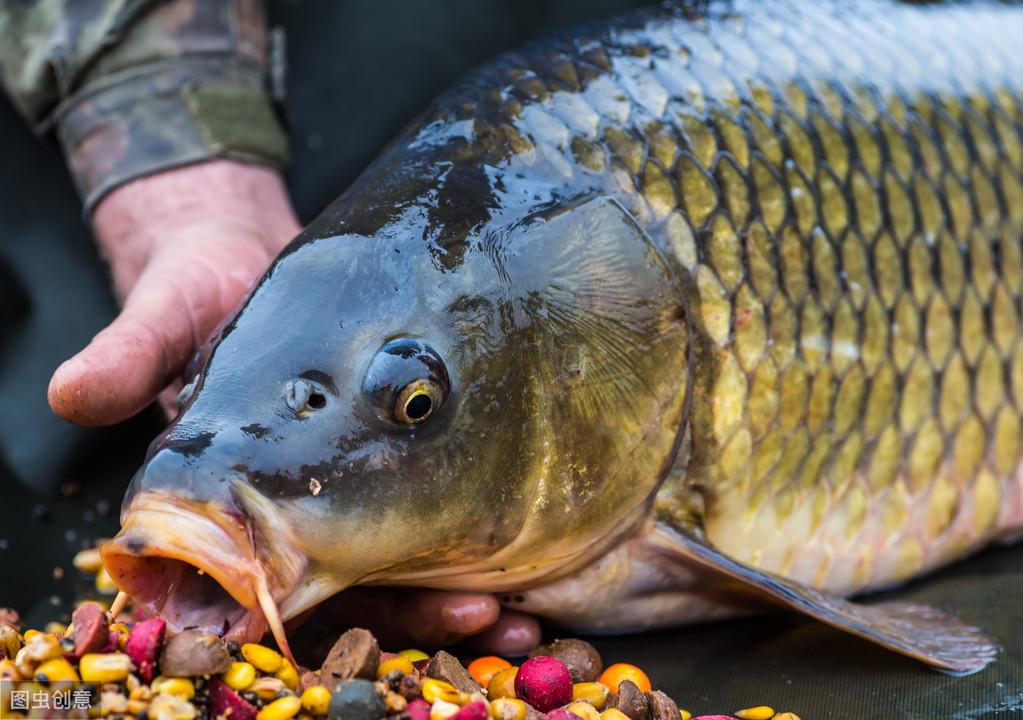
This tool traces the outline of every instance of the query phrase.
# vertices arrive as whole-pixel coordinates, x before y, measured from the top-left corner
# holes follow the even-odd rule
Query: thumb
[[[61,417],[77,424],[93,426],[117,423],[136,414],[148,405],[181,372],[194,350],[237,305],[268,261],[266,252],[251,252],[226,258],[189,256],[180,246],[167,253],[153,257],[126,299],[123,310],[113,323],[94,337],[87,347],[57,368],[49,384],[48,397],[52,409]],[[230,273],[218,268],[231,267]]]

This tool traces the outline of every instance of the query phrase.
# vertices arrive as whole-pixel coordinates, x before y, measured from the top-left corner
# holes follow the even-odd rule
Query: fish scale
[[[757,567],[844,593],[891,584],[961,556],[1023,525],[1023,492],[1018,474],[1023,403],[1023,349],[1019,323],[1023,285],[1023,202],[1020,86],[1023,64],[1010,39],[1023,28],[1020,9],[989,4],[925,7],[877,1],[848,7],[826,2],[739,3],[712,4],[699,14],[656,16],[603,38],[519,54],[483,76],[504,73],[501,131],[487,125],[488,99],[468,102],[480,136],[507,134],[512,155],[562,156],[576,185],[606,181],[685,275],[687,305],[696,342],[690,422],[691,445],[683,470],[660,491],[661,507],[669,512],[699,493],[706,536],[720,549]]]

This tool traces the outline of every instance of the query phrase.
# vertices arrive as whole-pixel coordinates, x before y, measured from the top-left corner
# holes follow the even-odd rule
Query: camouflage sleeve
[[[279,166],[286,160],[286,139],[274,109],[267,82],[271,61],[261,0],[0,0],[0,78],[19,109],[40,134],[56,132],[88,211],[111,189],[141,176],[215,157]]]

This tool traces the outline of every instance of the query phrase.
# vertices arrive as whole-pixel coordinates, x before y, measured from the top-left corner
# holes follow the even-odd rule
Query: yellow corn
[[[741,720],[771,720],[775,715],[774,708],[764,705],[741,709],[734,714]]]
[[[605,706],[609,691],[607,687],[601,683],[597,682],[582,682],[573,685],[573,701],[586,701],[598,710],[602,710]]]
[[[150,701],[153,696],[153,689],[148,685],[143,685],[136,675],[129,675],[125,682],[126,687],[129,691],[129,700]]]
[[[46,632],[52,634],[59,635],[63,636],[66,632],[69,627],[61,623],[55,622],[49,622],[45,627]]]
[[[13,660],[5,659],[0,661],[0,680],[10,680],[15,681],[20,679],[20,674]]]
[[[438,699],[431,705],[430,714],[430,720],[446,720],[458,712],[460,708],[457,704],[440,699]]]
[[[422,682],[421,691],[422,697],[428,702],[433,703],[440,700],[450,703],[459,703],[462,698],[462,694],[452,685],[445,681],[432,678],[427,678]]]
[[[301,703],[304,708],[314,715],[326,715],[328,711],[331,695],[330,691],[324,686],[317,685],[307,688],[301,695]]]
[[[62,658],[57,658],[46,661],[37,667],[35,674],[35,680],[42,682],[78,681],[79,677],[73,666],[66,660]]]
[[[680,709],[680,714],[681,720],[691,720],[692,717],[692,713],[684,709]]]
[[[408,701],[401,695],[392,691],[387,691],[384,698],[385,705],[387,709],[388,714],[392,715],[400,713],[405,710]]]
[[[291,695],[275,700],[264,707],[256,714],[256,720],[289,720],[297,714],[301,708],[302,704],[298,696]]]
[[[164,720],[193,720],[198,714],[197,709],[188,701],[172,695],[159,695],[154,698],[147,711],[147,716]]]
[[[96,590],[103,594],[116,594],[119,590],[118,586],[113,581],[111,577],[104,567],[102,568],[96,576],[95,583]]]
[[[280,679],[290,689],[294,691],[298,688],[299,677],[296,669],[288,659],[282,657],[281,668],[276,672],[276,677]]]
[[[187,678],[165,678],[161,676],[155,679],[151,684],[152,690],[157,694],[170,695],[185,700],[191,700],[195,695],[195,687],[193,681]]]
[[[102,654],[98,653],[90,653],[82,656],[79,662],[79,668],[83,681],[99,683],[117,682],[126,678],[132,670],[132,664],[129,656],[119,653]]]
[[[229,668],[223,675],[222,680],[231,688],[237,691],[241,691],[248,687],[255,680],[256,672],[255,667],[251,664],[247,662],[232,662]]]
[[[616,708],[610,708],[603,711],[600,715],[600,720],[629,720],[628,716],[624,713]]]
[[[276,673],[282,665],[283,657],[273,650],[264,646],[254,643],[244,643],[241,648],[241,652],[243,657],[256,668],[266,673]]]
[[[89,574],[95,574],[99,572],[102,567],[102,561],[100,551],[96,548],[79,551],[74,557],[72,561],[75,568],[82,572]]]
[[[514,698],[500,698],[493,700],[490,704],[490,716],[496,720],[525,720],[527,711],[524,701]]]
[[[51,659],[61,658],[62,652],[58,639],[53,635],[41,633],[36,633],[30,637],[26,637],[26,643],[18,652],[15,659],[16,663],[31,662],[41,663]]]
[[[27,629],[23,635],[23,638],[26,643],[30,641],[34,637],[43,633],[36,629]]]
[[[773,720],[801,720],[797,714],[790,712],[782,712],[774,716]]]
[[[400,655],[386,660],[380,663],[377,670],[377,677],[382,678],[395,670],[399,670],[403,675],[408,675],[414,673],[414,668],[411,660],[406,657]]]
[[[273,700],[285,687],[283,682],[279,679],[275,677],[258,677],[245,689],[249,692],[253,692],[261,699],[265,701]]]
[[[142,712],[147,710],[149,703],[146,701],[129,699],[127,702],[127,712],[131,715],[137,716]]]
[[[421,650],[415,649],[406,649],[399,652],[398,655],[405,657],[414,663],[424,660],[428,660],[430,656]]]
[[[579,700],[571,703],[566,707],[567,710],[583,720],[599,720],[600,714],[594,706],[586,701]]]

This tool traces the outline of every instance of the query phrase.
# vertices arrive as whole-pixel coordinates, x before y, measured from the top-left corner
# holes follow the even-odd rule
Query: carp
[[[758,600],[790,608],[947,671],[971,672],[991,661],[998,648],[983,632],[929,607],[845,600],[928,572],[1023,530],[1023,96],[1023,9],[1006,4],[738,0],[661,7],[546,37],[487,64],[443,95],[281,253],[238,312],[206,346],[182,395],[178,418],[155,440],[123,503],[121,533],[101,550],[109,575],[142,609],[166,618],[172,630],[199,625],[250,639],[270,628],[286,648],[282,623],[353,584],[413,586],[501,593],[512,606],[581,630],[625,632],[745,613]]]

